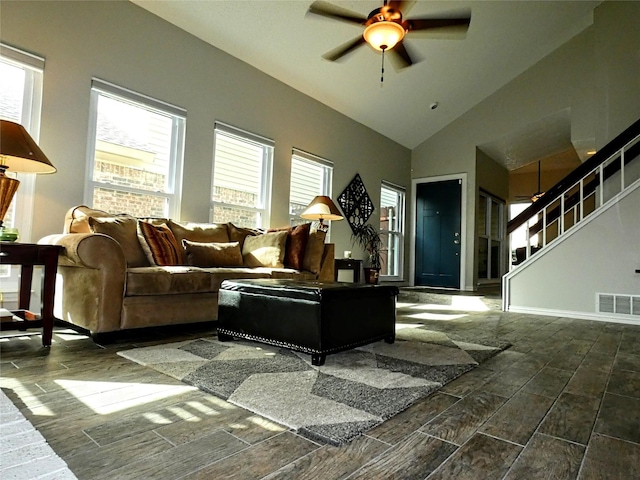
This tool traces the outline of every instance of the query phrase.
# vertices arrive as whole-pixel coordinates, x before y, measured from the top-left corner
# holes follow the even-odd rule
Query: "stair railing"
[[[640,119],[550,189],[536,201],[507,224],[507,233],[510,234],[518,228],[526,224],[525,234],[526,242],[524,260],[562,235],[594,211],[607,203],[618,194],[625,190],[638,179],[638,175],[627,166],[640,155]],[[538,247],[532,246],[532,238],[539,234]],[[617,183],[614,179],[614,175],[620,175]],[[640,166],[636,169],[640,172]]]

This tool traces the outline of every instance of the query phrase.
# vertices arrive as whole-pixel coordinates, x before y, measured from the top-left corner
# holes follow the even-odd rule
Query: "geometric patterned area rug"
[[[506,348],[509,344],[483,345],[452,340],[444,333],[427,330],[418,325],[397,325],[396,340],[393,345],[382,341],[339,353],[327,355],[324,366],[312,366],[310,355],[273,346],[242,340],[219,342],[213,337],[117,352],[123,357],[161,372],[285,426],[314,441],[336,445],[345,443],[404,410],[420,399],[433,393],[444,385]]]

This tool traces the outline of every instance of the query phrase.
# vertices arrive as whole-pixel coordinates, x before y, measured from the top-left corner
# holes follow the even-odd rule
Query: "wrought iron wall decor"
[[[368,194],[360,176],[357,173],[338,198],[338,202],[353,232],[356,233],[367,221],[371,216],[374,210],[374,206]]]

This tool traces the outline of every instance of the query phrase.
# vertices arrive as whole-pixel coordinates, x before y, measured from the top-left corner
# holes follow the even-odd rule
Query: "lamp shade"
[[[366,28],[363,34],[365,40],[374,48],[378,50],[390,50],[399,42],[403,39],[405,32],[404,28],[398,23],[390,21],[381,21],[373,23]]]
[[[314,220],[342,220],[343,217],[330,197],[326,196],[316,196],[300,216],[305,219]]]
[[[22,125],[6,120],[0,120],[0,168],[4,169],[8,169],[15,172],[36,173],[55,173],[56,169],[28,133]]]

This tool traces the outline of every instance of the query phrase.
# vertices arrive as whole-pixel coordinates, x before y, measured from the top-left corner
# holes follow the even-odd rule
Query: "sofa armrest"
[[[104,269],[115,274],[125,275],[126,269],[126,262],[123,251],[120,246],[113,238],[103,234],[86,233],[84,234],[65,234],[51,235],[43,238],[37,243],[58,245],[65,248],[59,257],[59,265],[83,267],[89,268]]]
[[[318,275],[318,280],[325,282],[335,282],[335,264],[334,260],[335,256],[335,244],[331,243],[326,243],[324,247],[320,271]]]
[[[104,234],[84,233],[52,235],[43,238],[37,243],[58,245],[65,247],[59,256],[56,290],[56,299],[54,307],[56,317],[96,333],[116,330],[120,328],[121,311],[125,291],[126,273],[126,261],[121,246],[112,238]]]

